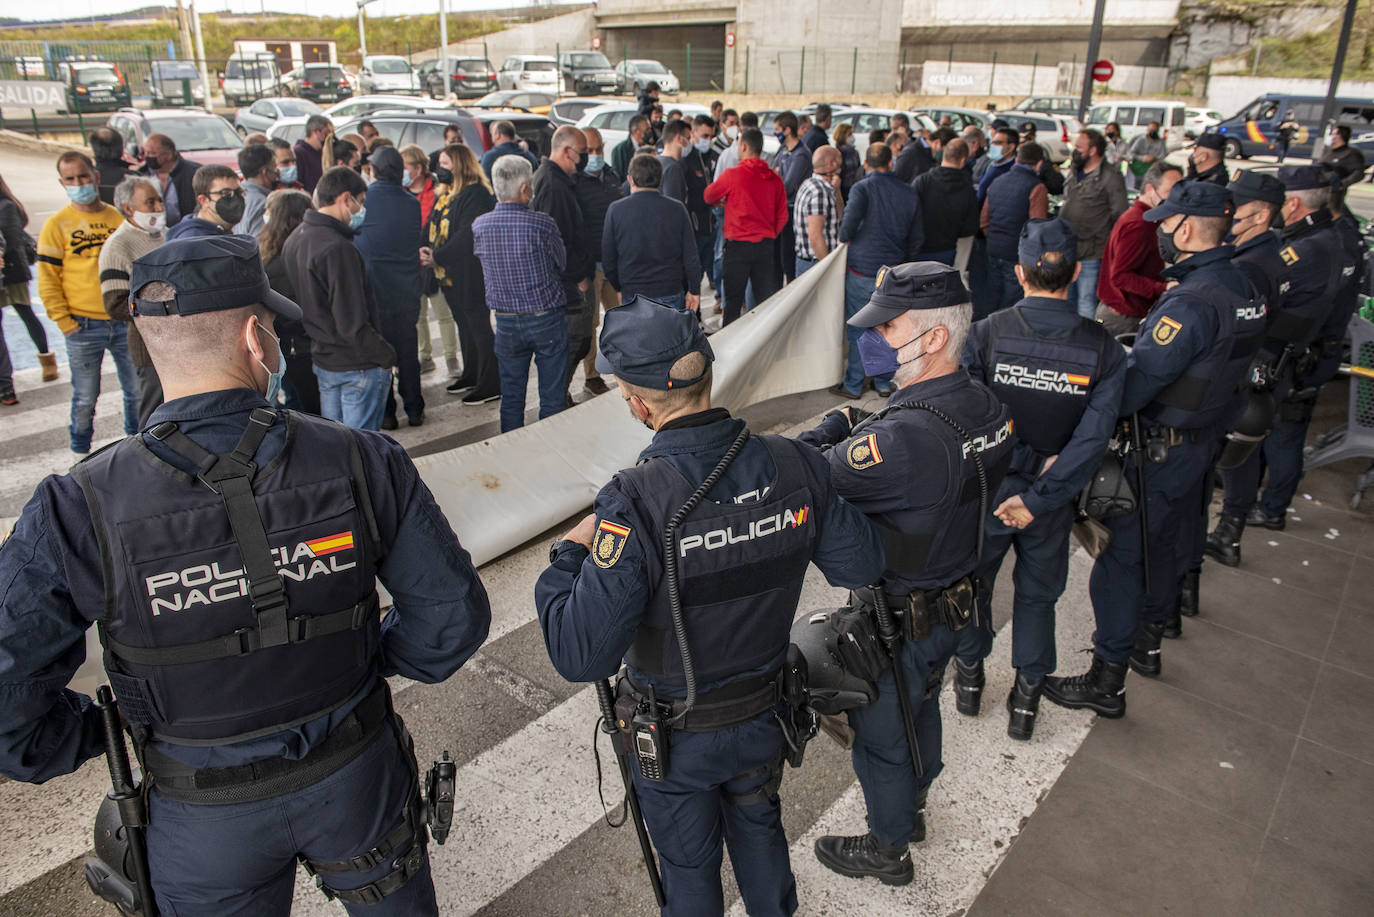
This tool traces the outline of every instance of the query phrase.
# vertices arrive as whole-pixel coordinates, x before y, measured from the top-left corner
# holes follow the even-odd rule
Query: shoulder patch
[[[626,541],[631,531],[629,527],[616,524],[606,520],[600,520],[593,541],[592,557],[597,567],[610,568],[619,560]]]
[[[883,459],[877,445],[877,433],[872,433],[867,436],[851,442],[847,448],[846,458],[851,467],[857,470],[862,470],[881,463]]]
[[[1294,247],[1290,245],[1284,248],[1280,252],[1280,256],[1285,264],[1290,266],[1301,260]]]
[[[1153,330],[1152,336],[1155,342],[1165,347],[1174,340],[1183,324],[1166,316],[1162,316]]]

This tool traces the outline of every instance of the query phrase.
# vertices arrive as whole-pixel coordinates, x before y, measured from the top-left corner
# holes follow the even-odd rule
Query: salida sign
[[[62,82],[48,81],[0,80],[0,108],[29,109],[54,111],[66,108],[66,89]]]

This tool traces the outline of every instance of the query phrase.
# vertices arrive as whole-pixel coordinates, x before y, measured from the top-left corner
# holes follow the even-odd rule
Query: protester
[[[716,120],[716,135],[712,143],[712,148],[718,156],[737,141],[740,130],[740,115],[734,108],[725,108],[719,117],[713,116]]]
[[[125,220],[110,236],[101,250],[99,259],[100,287],[105,308],[110,317],[126,325],[128,351],[137,376],[139,428],[143,427],[154,410],[163,403],[163,391],[157,370],[132,318],[129,305],[129,279],[133,262],[163,244],[165,236],[165,211],[156,181],[145,176],[129,176],[116,188],[115,203]]]
[[[323,150],[333,134],[333,124],[327,116],[319,114],[309,116],[306,122],[304,137],[295,144],[293,151],[295,155],[298,172],[297,179],[307,193],[313,193],[323,173]]]
[[[813,173],[798,191],[793,212],[793,221],[797,231],[795,235],[795,273],[797,277],[826,257],[838,244],[838,236],[844,201],[840,193],[842,177],[843,157],[836,147],[826,144],[817,147],[813,155]]]
[[[976,188],[990,163],[987,146],[987,137],[983,130],[975,125],[968,125],[960,135],[968,146],[969,152],[964,169],[970,176],[973,186]]]
[[[606,215],[602,243],[602,261],[606,278],[620,295],[620,303],[628,302],[636,296],[643,296],[674,307],[696,312],[699,306],[701,271],[691,219],[682,203],[660,193],[659,185],[663,176],[661,158],[639,153],[631,162],[629,178],[631,195],[611,205]]]
[[[793,112],[784,111],[774,117],[775,135],[779,140],[780,148],[774,159],[773,169],[782,178],[786,195],[787,221],[779,235],[776,252],[779,267],[780,283],[784,284],[795,277],[795,238],[796,228],[792,221],[792,212],[798,190],[812,172],[811,152],[801,143],[799,133],[799,120]]]
[[[365,119],[360,121],[357,127],[359,133],[365,141],[370,141],[375,138],[381,136],[374,123],[369,120]]]
[[[38,242],[38,291],[48,315],[65,336],[73,391],[68,445],[78,458],[91,451],[95,407],[101,388],[101,366],[106,350],[112,356],[123,395],[124,434],[138,433],[138,381],[128,350],[126,324],[112,320],[106,310],[100,288],[99,257],[102,246],[124,220],[117,209],[99,200],[98,177],[92,161],[83,153],[72,151],[57,157],[57,174],[70,203],[49,217],[42,227]]]
[[[30,299],[29,282],[32,276],[31,265],[36,257],[31,238],[25,230],[29,217],[23,205],[0,176],[0,243],[3,247],[3,268],[0,272],[0,307],[9,305],[21,319],[36,350],[42,371],[41,380],[45,382],[56,380],[59,376],[56,356],[50,349],[46,330],[34,311]],[[0,386],[0,394],[12,391],[12,386]]]
[[[1160,255],[1155,224],[1144,220],[1144,214],[1167,199],[1174,184],[1182,178],[1182,171],[1178,166],[1157,160],[1142,178],[1142,191],[1132,206],[1118,218],[1105,245],[1097,288],[1097,296],[1101,302],[1095,318],[1115,334],[1134,333],[1143,319],[1166,289],[1166,282],[1161,275],[1165,265]]]
[[[244,215],[233,228],[233,232],[257,236],[262,227],[262,217],[268,195],[276,187],[279,176],[275,163],[275,155],[267,145],[250,145],[240,149],[237,155],[239,171],[243,179],[242,186],[245,198]]]
[[[507,120],[501,120],[492,124],[491,131],[493,147],[482,155],[481,166],[489,181],[490,180],[492,164],[503,155],[519,155],[530,161],[532,167],[538,167],[538,158],[531,154],[520,141],[513,123]]]
[[[926,141],[918,137],[912,137],[908,134],[908,138],[898,151],[894,151],[896,157],[892,167],[892,174],[909,185],[915,178],[934,167],[935,160],[929,145]],[[894,118],[894,132],[897,128],[896,119]]]
[[[1077,232],[1079,276],[1069,285],[1069,302],[1075,304],[1080,317],[1094,319],[1098,308],[1097,289],[1104,247],[1114,225],[1127,208],[1126,192],[1121,172],[1107,162],[1108,145],[1105,137],[1094,129],[1088,129],[1079,133],[1075,141],[1070,172],[1066,180],[1063,202],[1059,214]]]
[[[659,190],[662,195],[685,204],[687,203],[687,184],[681,161],[685,153],[693,144],[692,125],[681,119],[669,122],[664,128],[662,138],[662,152],[659,156],[662,178]]]
[[[168,228],[174,227],[184,217],[193,215],[197,211],[196,193],[193,187],[194,176],[202,164],[183,158],[177,151],[174,141],[168,135],[155,133],[145,138],[143,150],[145,163],[138,173],[157,178],[163,198]]]
[[[1109,122],[1103,132],[1106,148],[1104,159],[1108,166],[1119,173],[1121,163],[1126,162],[1128,145],[1122,136],[1120,125],[1116,122]]]
[[[919,260],[937,261],[953,267],[959,238],[974,237],[979,228],[979,211],[976,191],[965,165],[968,154],[968,144],[957,137],[945,141],[940,165],[917,177],[913,185],[920,204],[924,238]]]
[[[275,189],[283,189],[304,190],[298,179],[298,169],[292,144],[281,138],[270,138],[267,145],[272,149],[274,156],[274,162],[279,176]]]
[[[287,188],[278,190],[269,195],[264,213],[264,225],[258,237],[259,251],[265,273],[272,289],[293,302],[299,302],[282,254],[284,244],[312,208],[310,196],[299,190]],[[313,369],[310,340],[301,319],[291,319],[278,315],[274,327],[285,362],[285,370],[282,381],[282,393],[286,408],[317,415],[321,412],[319,385]]]
[[[443,145],[431,152],[429,160],[429,168],[431,173],[435,175],[436,182],[440,184],[447,184],[451,183],[451,177],[442,173],[438,161],[440,155],[443,150],[452,145],[465,143],[462,133],[461,126],[455,123],[450,123],[445,126],[443,134]]]
[[[779,288],[776,248],[778,239],[788,219],[785,187],[780,179],[760,156],[763,144],[762,133],[756,128],[745,128],[738,145],[739,165],[727,170],[705,189],[704,200],[708,205],[724,201],[722,279],[724,294],[723,326],[739,317],[744,306],[746,287],[751,286],[757,301],[764,301]]]
[[[828,145],[830,141],[828,134],[832,121],[832,111],[830,106],[824,102],[816,106],[810,129],[806,131],[802,137],[802,143],[813,153],[822,146]]]
[[[493,180],[497,201],[494,210],[477,218],[473,224],[474,251],[482,266],[488,308],[495,312],[495,342],[501,394],[500,420],[503,433],[523,426],[530,362],[533,357],[538,373],[539,419],[563,411],[567,401],[566,367],[570,356],[565,311],[568,301],[564,279],[567,248],[556,221],[547,214],[531,210],[529,203],[534,195],[534,174],[523,157],[505,156],[493,165]],[[561,155],[571,148],[565,140]]]
[[[282,257],[303,314],[302,320],[311,342],[311,357],[321,396],[321,416],[357,429],[379,430],[397,353],[382,335],[375,293],[362,255],[352,241],[365,216],[366,185],[357,173],[344,167],[333,167],[318,180],[314,195],[319,208],[305,213],[301,224],[284,243]]]
[[[198,208],[194,215],[185,217],[174,227],[168,231],[167,241],[180,238],[221,235],[229,233],[242,218],[245,211],[245,196],[234,170],[226,166],[212,164],[199,167],[194,177],[192,186]]]
[[[574,191],[583,214],[587,248],[596,268],[592,281],[584,294],[584,306],[590,313],[593,343],[600,325],[602,312],[618,305],[617,292],[605,277],[603,259],[603,239],[606,214],[611,204],[622,197],[619,177],[605,164],[604,141],[596,128],[582,128],[588,147],[587,165],[574,176]],[[584,390],[591,395],[604,394],[608,389],[595,366],[597,348],[594,343],[583,360]]]
[[[987,239],[987,297],[984,303],[975,305],[975,320],[1016,304],[1024,295],[1016,276],[1017,250],[1021,233],[1028,220],[1048,218],[1048,190],[1040,178],[1040,168],[1043,164],[1043,149],[1039,144],[1022,142],[1017,149],[1015,166],[991,182],[981,210],[980,226]]]
[[[244,146],[262,145],[266,145],[269,139],[266,134],[259,132],[255,132],[244,137]]]
[[[648,117],[658,105],[661,89],[657,81],[650,81],[638,96],[637,101],[639,114]]]
[[[1135,190],[1140,189],[1140,181],[1155,163],[1164,159],[1168,152],[1167,142],[1160,136],[1160,123],[1152,120],[1147,126],[1146,131],[1132,139],[1127,149],[1126,156],[1128,164],[1128,189]]]
[[[691,218],[700,265],[717,296],[720,296],[719,266],[714,255],[715,250],[716,228],[713,208],[704,202],[704,191],[713,178],[717,155],[710,145],[715,124],[707,115],[697,115],[692,122],[692,134],[693,144],[679,160],[686,187],[686,207]]]
[[[132,170],[124,159],[124,138],[116,131],[108,127],[100,127],[90,132],[88,140],[94,159],[95,166],[99,176],[99,191],[101,200],[108,204],[113,204],[113,191]]]
[[[457,334],[456,325],[450,309],[440,290],[431,267],[422,271],[417,332],[419,364],[422,376],[436,369],[433,357],[430,318],[431,308],[438,323],[447,370],[451,378],[457,378],[461,370],[458,360]],[[428,156],[420,146],[412,144],[400,149],[405,171],[402,180],[403,185],[419,202],[423,245],[428,243],[430,220],[438,195],[438,186],[429,171]]]
[[[619,178],[624,179],[627,172],[629,163],[640,147],[647,142],[648,124],[648,118],[642,114],[637,114],[629,120],[627,137],[616,145],[612,152],[611,159],[611,167]]]
[[[487,403],[500,397],[500,381],[482,267],[474,252],[473,222],[479,217],[492,211],[496,203],[491,187],[474,152],[463,144],[452,144],[439,152],[439,164],[452,180],[443,186],[429,222],[427,256],[422,249],[422,261],[428,261],[434,272],[439,288],[458,327],[458,339],[462,360],[461,372],[445,389],[450,394],[463,394],[462,403],[473,405]]]
[[[833,138],[833,144],[840,153],[842,158],[841,179],[841,196],[847,200],[851,189],[863,176],[863,168],[861,159],[853,143],[854,127],[850,122],[844,122],[836,127]]]
[[[565,385],[569,384],[576,367],[591,348],[591,322],[589,312],[583,305],[582,295],[589,286],[595,272],[595,266],[587,251],[585,223],[573,189],[573,174],[586,164],[586,137],[576,128],[566,125],[556,130],[551,140],[551,153],[534,173],[531,209],[551,216],[557,225],[565,248],[563,275],[567,326],[568,358],[563,367],[568,374]],[[570,407],[570,393],[565,400]]]
[[[1331,132],[1327,148],[1318,161],[1331,166],[1337,175],[1342,189],[1348,188],[1363,178],[1366,165],[1364,155],[1357,149],[1350,145],[1351,129],[1348,125],[1337,125]]]
[[[401,155],[393,147],[385,146],[377,150],[369,162],[375,180],[368,188],[365,216],[353,241],[363,256],[374,291],[377,306],[378,328],[396,353],[396,384],[409,425],[414,428],[423,424],[425,404],[421,390],[417,335],[420,292],[420,253],[422,238],[419,203],[402,184],[405,168]],[[388,385],[383,413],[382,429],[397,429],[396,397]]]

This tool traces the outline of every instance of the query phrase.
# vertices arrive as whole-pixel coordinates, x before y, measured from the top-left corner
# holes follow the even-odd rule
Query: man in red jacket
[[[742,133],[739,144],[739,164],[725,171],[704,190],[704,201],[709,206],[725,200],[723,270],[724,303],[723,326],[738,318],[744,304],[746,289],[751,281],[756,302],[763,302],[779,288],[774,248],[776,239],[788,220],[786,194],[783,182],[761,157],[763,134],[757,129],[747,129]]]
[[[1182,169],[1170,163],[1156,162],[1143,178],[1143,188],[1135,203],[1119,218],[1113,227],[1103,253],[1097,291],[1100,302],[1095,318],[1115,335],[1133,333],[1167,287],[1161,276],[1164,264],[1159,254],[1155,224],[1144,220],[1143,213],[1166,200],[1173,185],[1182,178]]]

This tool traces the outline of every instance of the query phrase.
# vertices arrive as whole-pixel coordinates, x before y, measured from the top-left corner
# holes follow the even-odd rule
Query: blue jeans
[[[1021,287],[1016,277],[1013,262],[989,255],[987,259],[987,277],[986,311],[979,310],[974,319],[979,319],[1016,304],[1024,295]]]
[[[798,254],[795,258],[795,277],[801,277],[805,272],[818,263],[818,261],[804,258]]]
[[[634,295],[642,295],[657,302],[670,306],[679,310],[685,310],[685,292],[681,292],[674,294],[636,294],[630,291],[625,291],[624,300],[627,303]]]
[[[851,394],[861,394],[866,376],[858,348],[858,340],[864,330],[845,324],[845,333],[848,349],[847,365],[841,386]],[[876,277],[845,270],[845,315],[847,321],[866,305],[874,292]],[[892,375],[875,376],[875,385],[881,388],[890,387]]]
[[[129,436],[138,432],[138,380],[127,345],[127,324],[122,322],[73,316],[80,327],[65,338],[73,389],[69,431],[70,448],[75,452],[88,453],[91,447],[95,406],[101,390],[101,372],[104,352],[110,351],[123,395],[124,433]]]
[[[535,314],[496,313],[495,345],[501,394],[500,419],[503,433],[523,426],[530,364],[532,357],[538,373],[539,418],[543,419],[564,409],[566,402],[566,384],[565,375],[568,357],[568,334],[564,311],[559,308]]]
[[[393,381],[390,369],[378,367],[362,370],[336,372],[327,370],[315,365],[313,369],[318,382],[322,417],[340,422],[350,428],[376,431],[381,428],[385,402]]]
[[[1068,302],[1076,303],[1078,315],[1094,321],[1098,304],[1097,289],[1102,260],[1098,259],[1086,259],[1079,261],[1080,271],[1078,279],[1071,283],[1068,292]]]
[[[704,274],[709,280],[713,288],[717,287],[715,268],[715,234],[697,235],[695,237],[700,266]]]

